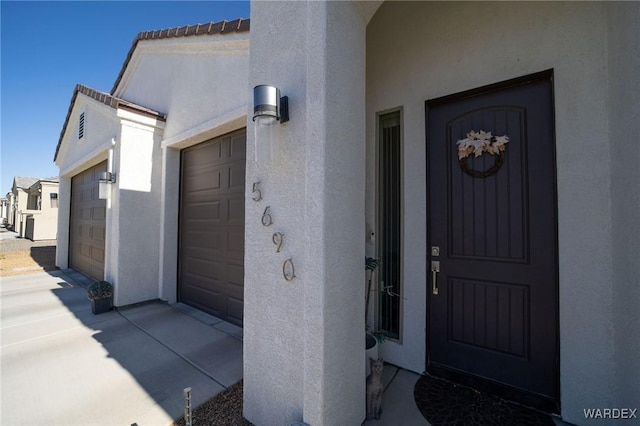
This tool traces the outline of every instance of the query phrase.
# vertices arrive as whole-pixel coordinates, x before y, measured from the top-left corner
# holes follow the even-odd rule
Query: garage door
[[[71,214],[70,221],[69,267],[99,281],[104,278],[105,226],[106,200],[100,200],[98,196],[98,185],[99,173],[107,171],[107,163],[103,162],[77,175],[72,178]]]
[[[179,272],[179,297],[180,301],[238,325],[242,325],[243,312],[244,252],[244,200],[246,131],[242,130],[197,145],[182,151],[181,178]]]

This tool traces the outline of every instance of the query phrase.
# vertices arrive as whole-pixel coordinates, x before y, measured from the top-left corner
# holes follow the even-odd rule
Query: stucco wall
[[[275,84],[289,99],[290,122],[275,127],[276,159],[254,163],[255,143],[252,121],[248,120],[245,269],[244,386],[245,416],[257,424],[279,425],[302,420],[313,425],[360,424],[364,418],[364,214],[364,80],[364,22],[352,4],[345,2],[252,2],[251,58],[248,90],[258,84]],[[290,282],[284,280],[281,270],[283,261],[290,257],[295,263],[297,278]],[[277,253],[270,236],[277,231],[285,233],[283,252]],[[259,219],[269,205],[275,222],[271,227],[263,227]],[[264,200],[252,202],[251,183],[260,181]],[[352,52],[341,48],[346,39],[361,47]]]
[[[613,273],[615,353],[617,388],[616,403],[622,407],[637,407],[640,403],[640,222],[640,146],[637,142],[637,136],[640,132],[640,53],[640,4],[636,2],[625,3],[613,2],[606,5],[608,34],[609,100],[610,137],[612,165],[612,203]]]
[[[111,139],[119,133],[119,122],[113,109],[93,100],[82,93],[78,93],[74,107],[55,163],[60,168],[60,175],[69,177],[74,176],[86,169],[105,160],[107,151],[111,145]],[[78,139],[78,116],[85,112],[84,138]]]
[[[159,298],[158,285],[160,234],[161,163],[162,163],[160,143],[162,136],[162,126],[154,120],[146,118],[124,111],[117,111],[122,121],[120,137],[115,150],[117,180],[113,196],[118,201],[112,207],[117,218],[111,229],[108,230],[110,249],[118,263],[111,266],[115,289],[114,304],[120,306]]]
[[[145,41],[139,42],[122,81],[114,94],[127,100],[167,114],[168,119],[164,135],[164,139],[172,139],[183,133],[197,129],[201,132],[213,127],[209,122],[231,111],[239,109],[245,111],[249,101],[250,92],[246,90],[249,53],[249,33],[231,33],[216,35]]]
[[[631,123],[637,123],[637,89],[629,96],[630,81],[636,81],[638,49],[637,36],[637,3],[624,6],[611,6],[608,16],[602,3],[387,2],[381,6],[367,28],[367,141],[375,144],[375,113],[402,105],[404,117],[404,253],[404,308],[402,346],[392,343],[382,345],[385,359],[416,371],[423,371],[425,363],[426,246],[425,199],[425,100],[552,68],[554,72],[559,230],[561,365],[562,415],[570,422],[584,422],[583,408],[611,407],[622,402],[616,390],[617,383],[629,389],[631,383],[617,367],[625,369],[637,368],[637,362],[630,359],[637,345],[625,339],[633,330],[616,322],[623,319],[613,311],[629,312],[632,307],[625,298],[637,293],[637,220],[633,224],[629,217],[637,214],[637,189],[630,200],[623,198],[622,182],[638,181],[637,171],[621,171],[611,163],[630,155],[637,162],[637,148],[624,143],[610,144],[610,116],[614,135],[619,139]],[[367,222],[375,223],[375,159],[370,154],[368,163]],[[616,27],[613,41],[607,39],[607,28]],[[622,99],[618,112],[607,108]],[[618,330],[626,337],[614,338],[614,330]],[[614,347],[623,349],[624,353],[614,355]],[[625,234],[630,230],[636,232],[635,238]],[[607,48],[613,53],[607,63]],[[612,75],[606,74],[610,64]],[[637,321],[637,312],[630,317]]]

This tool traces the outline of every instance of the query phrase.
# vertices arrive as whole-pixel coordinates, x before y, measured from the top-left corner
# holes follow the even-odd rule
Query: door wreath
[[[463,171],[473,177],[487,177],[496,173],[500,168],[504,162],[506,145],[509,141],[508,135],[498,136],[493,136],[491,132],[470,130],[467,134],[466,138],[457,141],[459,162]],[[476,159],[485,153],[494,156],[495,160],[493,166],[484,171],[477,171],[470,168],[468,164],[468,158],[472,153]]]

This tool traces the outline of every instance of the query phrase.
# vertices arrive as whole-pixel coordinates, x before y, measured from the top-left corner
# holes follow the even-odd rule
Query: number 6
[[[270,226],[273,222],[272,223],[272,218],[269,212],[268,211],[270,208],[270,206],[267,206],[262,216],[261,221],[264,227],[265,226]]]

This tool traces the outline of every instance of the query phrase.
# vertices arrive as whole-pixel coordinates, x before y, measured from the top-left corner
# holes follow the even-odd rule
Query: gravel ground
[[[252,423],[243,418],[242,412],[243,408],[243,395],[242,390],[243,383],[241,381],[222,392],[192,411],[192,426],[252,426]],[[185,426],[184,418],[174,422],[172,426]]]
[[[49,271],[57,269],[55,265],[56,244],[56,240],[33,241],[22,238],[16,238],[14,233],[10,233],[3,228],[0,228],[0,277],[33,273],[43,271]]]
[[[0,240],[0,252],[29,251],[33,247],[47,247],[56,246],[56,240],[48,240],[38,241],[32,242],[31,240],[20,238],[16,238],[12,239],[4,239]]]

